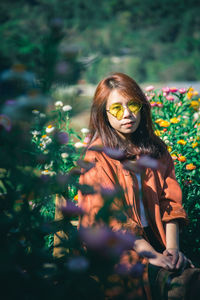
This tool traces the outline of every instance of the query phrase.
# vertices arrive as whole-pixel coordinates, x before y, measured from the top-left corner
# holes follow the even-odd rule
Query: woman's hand
[[[192,263],[190,259],[186,258],[186,256],[181,252],[178,249],[174,248],[167,248],[163,253],[163,255],[167,257],[171,257],[171,259],[173,267],[174,270],[178,270],[180,269],[184,270],[186,266],[187,265],[188,265],[192,268],[196,267],[192,264]]]
[[[155,254],[154,252],[154,258],[150,258],[149,260],[149,264],[150,263],[153,265],[161,267],[167,270],[173,270],[174,268],[174,266],[172,262],[172,257],[167,255],[164,255],[160,253],[156,252]]]

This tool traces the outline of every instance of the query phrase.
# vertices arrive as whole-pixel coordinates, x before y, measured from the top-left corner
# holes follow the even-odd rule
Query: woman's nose
[[[129,108],[124,106],[124,113],[123,117],[126,117],[124,118],[129,117],[131,117],[129,116],[133,114],[132,113]]]

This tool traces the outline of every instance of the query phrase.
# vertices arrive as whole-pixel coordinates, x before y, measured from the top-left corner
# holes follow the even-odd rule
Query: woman
[[[121,211],[124,208],[126,219],[123,223],[115,219],[111,219],[109,224],[114,230],[125,229],[136,233],[136,241],[132,252],[133,256],[138,258],[146,252],[154,254],[148,260],[149,265],[166,269],[170,271],[183,270],[187,264],[194,268],[191,262],[179,249],[179,226],[187,222],[187,217],[182,205],[182,195],[180,187],[176,179],[173,162],[170,155],[161,139],[154,134],[151,116],[151,109],[150,105],[141,89],[133,79],[126,75],[121,73],[115,73],[101,81],[97,87],[92,104],[89,130],[90,128],[90,142],[85,155],[85,160],[96,163],[93,168],[81,175],[80,180],[80,184],[85,184],[92,185],[98,192],[100,188],[108,189],[112,189],[118,184],[122,187],[124,194],[121,200]],[[95,224],[95,216],[99,210],[103,205],[103,200],[100,193],[93,195],[83,195],[79,190],[78,200],[81,207],[86,212],[81,219],[81,225],[86,227]],[[143,155],[147,155],[155,160],[159,163],[159,167],[156,171],[146,167],[143,177],[143,200],[138,195],[138,181],[134,171],[124,168],[124,162],[135,162]],[[111,149],[116,149],[120,150],[124,153],[124,157],[116,158],[109,154]],[[99,151],[97,146],[103,147],[104,151]],[[125,206],[130,208],[125,212]],[[147,295],[149,299],[151,295]]]

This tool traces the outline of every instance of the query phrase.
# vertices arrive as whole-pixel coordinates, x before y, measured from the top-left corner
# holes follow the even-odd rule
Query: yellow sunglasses
[[[120,103],[113,103],[109,108],[109,109],[105,111],[107,111],[113,116],[117,118],[117,120],[122,120],[124,113],[124,108],[126,108],[126,106],[125,106]],[[127,105],[129,110],[133,113],[136,114],[141,110],[142,106],[142,104],[134,102],[133,100],[130,100]]]

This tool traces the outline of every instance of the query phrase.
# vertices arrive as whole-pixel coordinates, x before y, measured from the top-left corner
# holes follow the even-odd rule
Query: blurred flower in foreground
[[[84,257],[82,256],[79,256],[75,257],[69,258],[68,262],[66,264],[67,268],[71,271],[76,272],[81,272],[86,271],[89,267],[89,261]]]
[[[57,132],[55,135],[57,142],[62,145],[67,144],[69,141],[69,135],[65,132]]]
[[[0,128],[3,127],[6,131],[10,131],[11,129],[11,122],[9,118],[5,115],[0,115]]]
[[[83,215],[84,213],[83,209],[78,206],[71,201],[69,200],[67,200],[66,203],[66,205],[58,207],[60,208],[58,209],[62,212],[63,216],[72,217]]]
[[[123,168],[129,171],[133,171],[137,173],[141,173],[142,172],[147,168],[154,169],[152,170],[158,169],[159,165],[158,161],[157,160],[150,157],[146,155],[142,155],[139,159],[133,162],[129,160],[123,162]]]
[[[112,158],[112,159],[121,160],[125,157],[125,155],[123,151],[119,149],[115,149],[107,147],[104,147],[104,150],[103,150],[105,154]]]
[[[196,166],[192,163],[186,165],[186,170],[192,170],[196,169]]]

